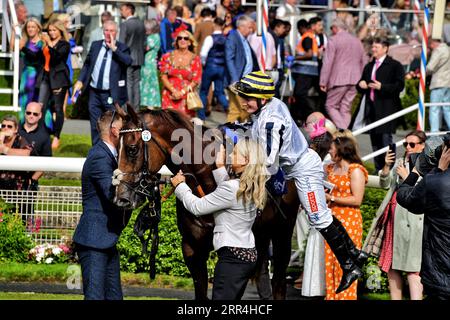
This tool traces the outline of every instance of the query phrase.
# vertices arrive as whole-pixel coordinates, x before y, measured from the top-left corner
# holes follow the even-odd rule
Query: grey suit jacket
[[[253,203],[244,204],[242,198],[237,199],[237,192],[239,189],[239,179],[234,179],[228,180],[228,175],[225,168],[220,168],[213,171],[214,178],[218,186],[215,191],[201,198],[194,195],[189,187],[186,183],[180,183],[174,191],[177,197],[188,211],[197,216],[213,214],[215,223],[213,242],[213,246],[216,251],[225,246],[245,248],[251,248],[255,247],[255,241],[252,228],[256,215],[257,209]]]
[[[132,61],[132,66],[140,66],[144,64],[144,55],[145,41],[146,39],[144,22],[137,17],[133,16],[127,20],[123,21],[120,26],[120,30],[119,41],[126,44],[130,48]]]

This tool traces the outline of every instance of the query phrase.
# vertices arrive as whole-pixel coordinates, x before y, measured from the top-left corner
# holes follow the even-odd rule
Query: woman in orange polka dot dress
[[[360,209],[364,194],[365,185],[368,180],[368,173],[362,164],[362,160],[358,154],[356,145],[352,139],[345,137],[335,138],[332,144],[329,152],[333,163],[326,167],[327,180],[335,185],[330,195],[326,194],[327,200],[334,216],[338,219],[346,229],[348,234],[358,248],[360,249],[362,245],[362,231],[363,227]],[[357,280],[346,290],[338,294],[335,293],[340,283],[342,276],[342,270],[335,256],[327,244],[325,245],[326,296],[326,300],[357,300]]]

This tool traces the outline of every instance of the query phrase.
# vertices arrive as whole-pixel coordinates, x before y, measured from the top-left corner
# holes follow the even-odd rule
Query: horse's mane
[[[193,132],[194,128],[193,123],[182,113],[178,111],[170,109],[162,110],[150,110],[148,109],[140,112],[145,116],[147,113],[151,116],[158,126],[170,126],[175,129],[182,127],[187,129]]]

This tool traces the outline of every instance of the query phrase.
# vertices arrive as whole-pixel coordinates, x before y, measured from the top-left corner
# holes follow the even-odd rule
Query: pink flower
[[[63,244],[61,244],[60,243],[59,248],[63,250],[65,254],[68,254],[70,252],[70,248],[69,248],[65,245]]]

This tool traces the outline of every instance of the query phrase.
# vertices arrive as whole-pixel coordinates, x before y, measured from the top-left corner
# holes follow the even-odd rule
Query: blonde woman
[[[218,186],[216,190],[202,198],[196,197],[186,183],[181,171],[171,180],[174,187],[177,198],[182,201],[187,210],[197,216],[209,214],[214,214],[215,223],[213,244],[218,256],[218,261],[215,267],[212,300],[240,300],[245,290],[247,283],[255,268],[257,255],[252,227],[258,209],[263,209],[265,205],[267,196],[265,189],[265,184],[269,177],[265,164],[266,158],[264,150],[255,140],[243,139],[236,144],[231,155],[231,166],[233,173],[233,177],[229,178],[225,166],[225,153],[223,147],[215,159],[217,168],[213,173]]]
[[[44,71],[42,75],[42,81],[39,96],[39,102],[43,107],[43,111],[47,106],[49,99],[53,96],[54,102],[51,112],[55,113],[54,122],[49,128],[54,134],[54,138],[52,144],[52,149],[57,149],[59,146],[59,141],[64,121],[64,116],[63,107],[66,96],[66,92],[71,85],[69,69],[66,63],[70,52],[69,36],[62,21],[57,20],[53,20],[48,23],[47,29],[48,33],[43,34],[43,39],[46,44],[43,51],[45,59]],[[51,124],[45,118],[47,127]]]
[[[41,72],[44,65],[44,57],[43,52],[44,42],[42,39],[42,26],[36,18],[29,18],[25,23],[22,32],[22,37],[19,43],[20,55],[21,61],[23,61],[23,68],[20,76],[19,89],[19,104],[21,108],[19,116],[20,123],[23,123],[25,119],[25,110],[28,103],[33,101],[37,101],[39,93],[40,82],[38,77]],[[13,45],[14,42],[10,43]]]
[[[200,83],[202,76],[202,69],[201,60],[199,56],[195,54],[197,44],[193,36],[189,31],[180,29],[175,32],[174,50],[162,56],[159,65],[163,87],[162,94],[162,108],[167,109],[171,108],[179,110],[191,117],[195,117],[195,111],[188,110],[186,101],[188,92],[190,88],[195,91]]]

